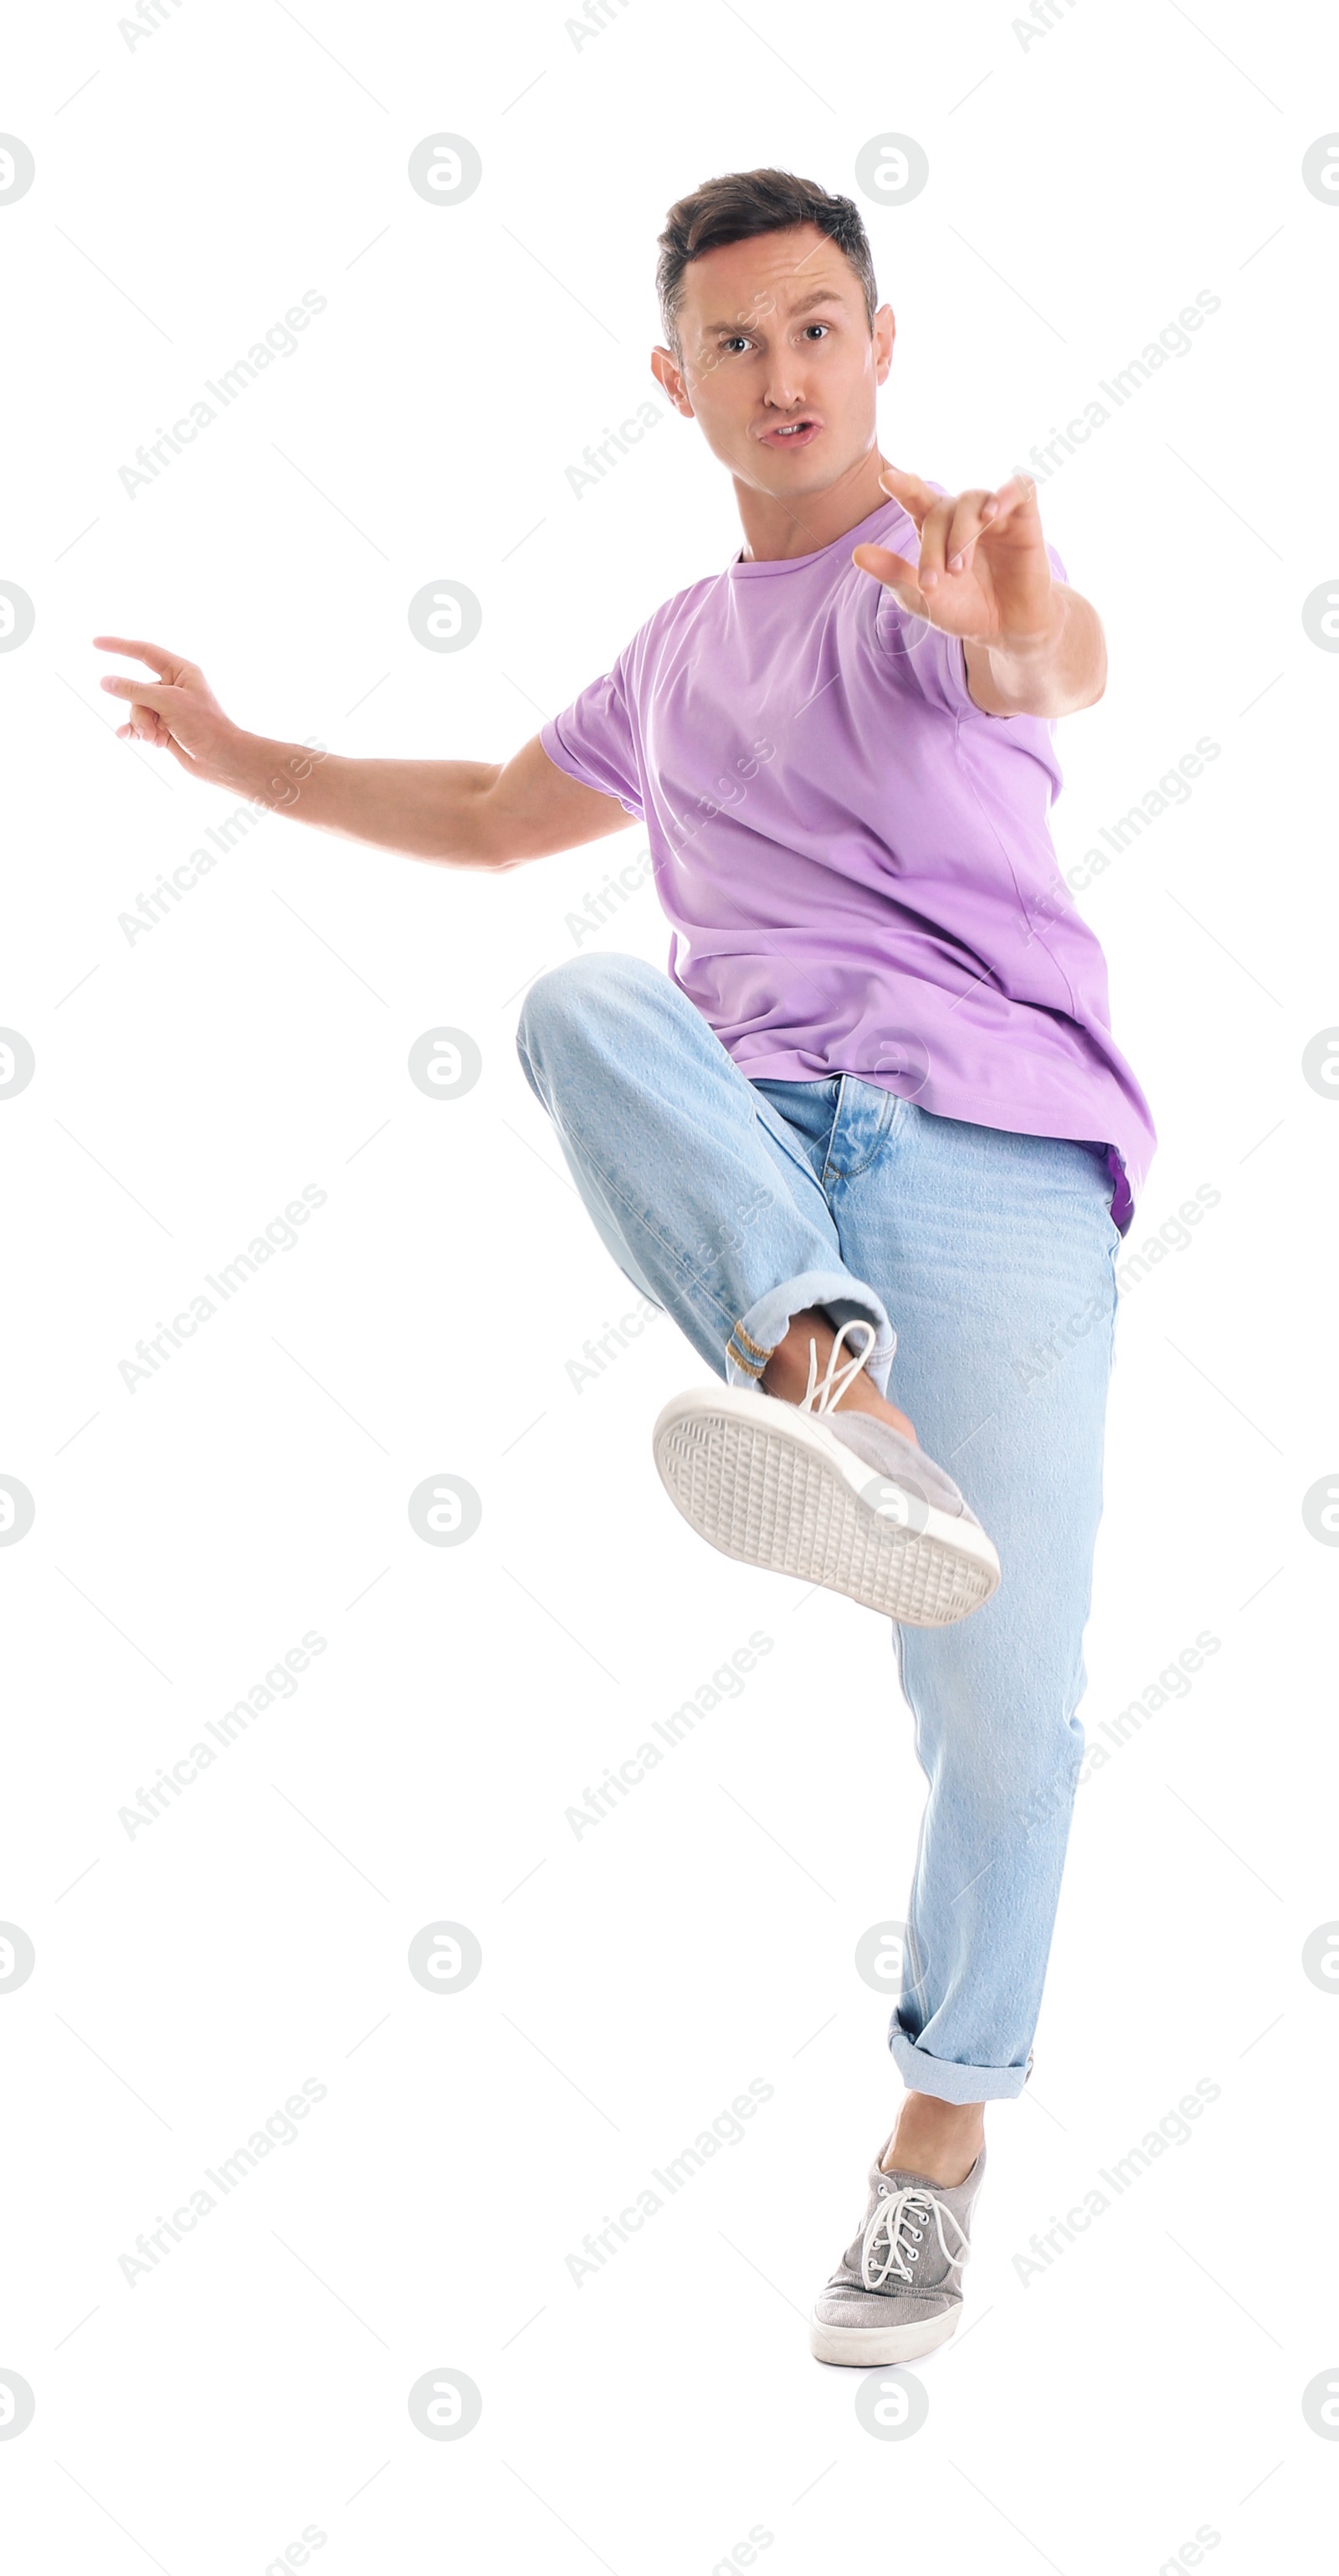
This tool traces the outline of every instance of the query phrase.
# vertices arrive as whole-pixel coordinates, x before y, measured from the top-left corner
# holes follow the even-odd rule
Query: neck
[[[875,443],[829,486],[786,499],[768,493],[736,476],[732,478],[744,541],[744,561],[785,561],[819,551],[859,524],[889,499],[877,480],[885,463]]]

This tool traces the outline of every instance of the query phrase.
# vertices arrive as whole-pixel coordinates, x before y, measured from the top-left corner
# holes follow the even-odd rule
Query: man
[[[298,819],[403,853],[460,865],[508,867],[644,822],[674,942],[669,978],[628,957],[577,958],[532,985],[520,1023],[521,1058],[604,1242],[631,1280],[672,1313],[720,1383],[669,1404],[655,1429],[657,1465],[679,1509],[728,1554],[829,1586],[889,1617],[928,1789],[890,2048],[907,2088],[895,2127],[870,2170],[865,2217],[814,2310],[811,2349],[826,2362],[882,2365],[926,2352],[956,2328],[971,2208],[984,2166],[983,2106],[1026,2083],[1082,1745],[1078,1719],[1119,1245],[1155,1139],[1146,1102],[1110,1037],[1104,962],[1059,876],[1046,815],[1060,781],[1052,723],[1104,693],[1103,630],[1044,537],[1028,479],[951,495],[880,458],[875,408],[895,339],[854,203],[770,168],[714,180],[675,205],[660,240],[658,383],[732,476],[745,541],[738,555],[654,612],[607,671],[507,763],[322,760],[234,728],[194,667],[151,645],[99,638],[158,674],[102,682],[131,708],[123,733],[161,744],[204,781],[291,803]]]

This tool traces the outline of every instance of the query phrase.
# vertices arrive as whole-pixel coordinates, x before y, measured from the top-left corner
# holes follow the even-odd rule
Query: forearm
[[[972,695],[986,712],[1006,716],[1025,714],[1053,718],[1094,703],[1103,694],[1106,678],[1105,641],[1100,619],[1089,601],[1063,583],[1054,583],[1050,592],[1051,616],[1046,629],[1035,636],[1011,641],[1008,645],[967,642],[966,651]]]
[[[496,865],[495,853],[485,844],[483,799],[499,777],[499,765],[480,762],[345,758],[299,744],[236,732],[217,764],[214,782],[313,827],[413,857],[466,866]]]

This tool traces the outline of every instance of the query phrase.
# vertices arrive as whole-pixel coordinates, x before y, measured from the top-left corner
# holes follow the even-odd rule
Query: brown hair
[[[850,198],[830,194],[813,182],[774,167],[714,177],[672,205],[658,241],[657,290],[667,343],[678,356],[677,321],[686,266],[710,250],[759,235],[813,224],[841,250],[859,278],[871,332],[877,305],[877,290],[869,242],[859,209]]]

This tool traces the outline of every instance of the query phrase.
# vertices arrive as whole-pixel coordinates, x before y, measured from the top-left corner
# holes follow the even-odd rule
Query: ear
[[[676,410],[684,417],[694,418],[693,408],[687,393],[681,368],[670,350],[659,344],[651,354],[651,369],[654,376]]]
[[[882,386],[890,370],[896,329],[895,319],[891,305],[884,304],[879,307],[875,315],[872,335],[875,355],[876,382]]]

